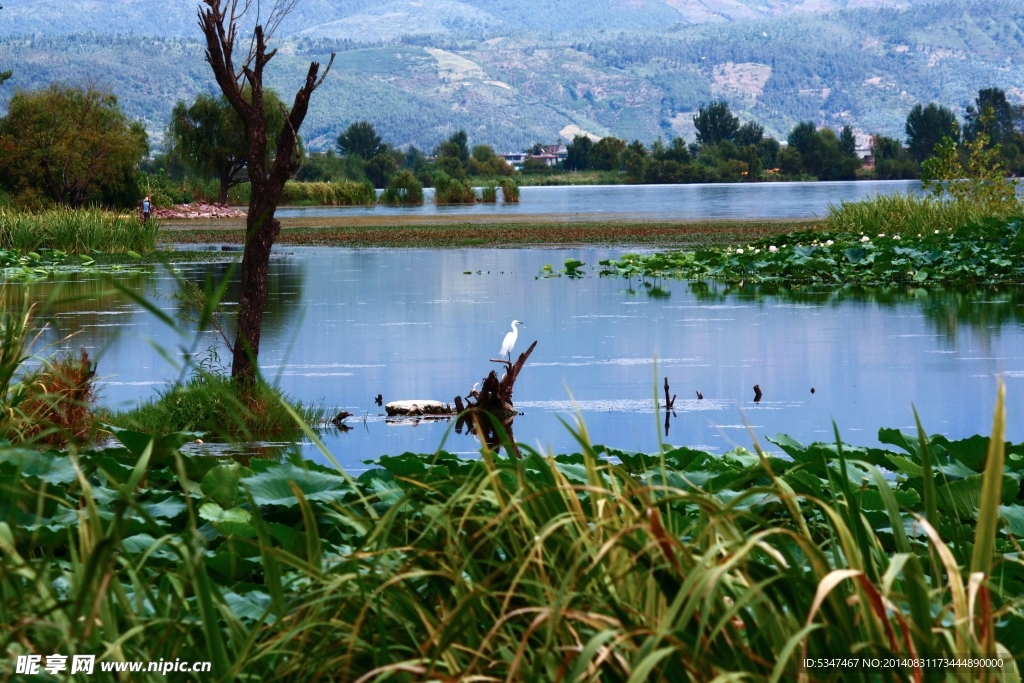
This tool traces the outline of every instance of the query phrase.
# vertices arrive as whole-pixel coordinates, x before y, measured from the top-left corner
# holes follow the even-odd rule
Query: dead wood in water
[[[505,374],[499,379],[496,371],[492,370],[483,381],[479,390],[474,387],[465,398],[466,402],[462,403],[462,397],[457,397],[455,402],[460,414],[456,427],[456,432],[461,433],[463,426],[468,427],[469,433],[479,435],[482,441],[491,449],[498,450],[503,444],[502,429],[514,455],[520,456],[514,442],[512,423],[517,413],[513,403],[514,385],[523,367],[537,345],[535,340],[523,354],[522,352],[514,364],[506,360],[490,359],[506,366]],[[499,428],[490,416],[494,416],[500,424]]]
[[[676,397],[675,395],[670,395],[670,388],[667,376],[664,380],[665,404],[666,410],[673,410]]]
[[[538,341],[534,341],[527,350],[518,357],[517,361],[513,364],[506,360],[490,359],[494,362],[498,362],[506,365],[506,371],[500,380],[493,369],[484,380],[479,391],[470,392],[470,397],[476,400],[468,405],[470,409],[484,410],[499,417],[512,416],[516,414],[512,399],[515,382],[522,368],[536,346]]]

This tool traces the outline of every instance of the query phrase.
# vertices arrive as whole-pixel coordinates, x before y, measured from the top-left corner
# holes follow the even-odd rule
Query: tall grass
[[[131,214],[117,214],[95,209],[57,209],[38,212],[19,212],[0,208],[0,249],[17,251],[23,253],[45,249],[56,249],[72,254],[84,254],[96,251],[111,253],[124,253],[128,251],[147,252],[155,249],[159,226],[156,220],[142,222],[139,217]]]
[[[303,204],[329,206],[357,206],[374,204],[377,200],[376,191],[370,182],[317,182],[287,181],[281,197],[281,204]],[[233,188],[228,194],[232,203],[248,204],[250,196],[251,186],[246,183]]]
[[[493,182],[489,182],[481,188],[480,195],[480,201],[483,203],[497,203],[498,188],[497,184]]]
[[[504,203],[518,203],[520,200],[520,192],[519,185],[511,178],[504,177],[498,179],[498,184],[501,188]]]
[[[293,414],[297,413],[304,424],[320,425],[329,417],[326,408],[320,405],[297,402],[285,396],[282,390],[261,380],[254,385],[239,385],[224,373],[199,370],[184,381],[170,384],[153,399],[129,410],[110,416],[110,421],[117,425],[150,434],[161,434],[184,431],[205,432],[222,439],[250,441],[284,437],[298,432]]]
[[[843,201],[837,206],[830,203],[826,220],[828,231],[862,233],[872,235],[880,233],[909,235],[930,234],[935,230],[949,232],[968,224],[981,221],[992,216],[990,211],[983,206],[963,201],[950,201],[912,195],[897,194],[887,195],[879,194],[870,199],[852,202]]]

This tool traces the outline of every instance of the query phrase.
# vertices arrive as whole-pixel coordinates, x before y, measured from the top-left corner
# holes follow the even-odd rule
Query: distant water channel
[[[271,294],[260,359],[266,373],[297,399],[322,402],[354,413],[348,433],[327,432],[326,442],[336,457],[354,471],[381,454],[434,451],[449,423],[387,422],[372,398],[452,400],[486,375],[513,317],[524,322],[516,352],[537,339],[537,349],[517,382],[515,434],[519,442],[567,453],[577,446],[560,422],[580,410],[593,441],[625,449],[654,450],[659,440],[721,452],[750,442],[745,422],[759,438],[783,431],[802,441],[832,439],[832,419],[849,442],[875,445],[878,427],[913,428],[912,404],[916,404],[927,430],[957,437],[989,432],[998,373],[1007,377],[1009,415],[1024,411],[1024,292],[1007,290],[980,295],[925,293],[859,298],[852,295],[796,296],[670,281],[654,292],[640,283],[599,277],[536,279],[543,266],[575,258],[589,265],[620,253],[619,249],[367,250],[285,248],[276,251],[270,283]],[[99,361],[103,403],[122,408],[151,395],[176,373],[146,339],[175,352],[184,342],[149,314],[90,279],[71,283],[65,292],[83,299],[58,311],[54,335],[82,331],[70,346],[86,346]],[[167,313],[175,313],[172,278],[164,271],[128,276],[128,284],[148,292]],[[663,412],[655,415],[652,394],[666,375],[678,400],[667,438]],[[473,454],[479,449],[474,437],[451,433],[446,449]],[[224,264],[181,267],[183,274],[198,281],[224,271]],[[1007,438],[1024,440],[1024,423],[1010,419]],[[765,392],[760,404],[753,403],[755,383]],[[217,343],[212,334],[198,345],[202,350]],[[52,285],[41,285],[35,293],[41,299]],[[323,460],[307,445],[308,456]]]
[[[634,185],[521,187],[521,202],[516,204],[482,204],[438,206],[432,203],[433,189],[425,190],[426,204],[418,207],[287,207],[277,211],[280,218],[386,215],[453,215],[476,214],[489,216],[550,215],[580,216],[593,219],[623,217],[642,219],[713,219],[810,218],[827,215],[829,203],[838,204],[842,201],[856,201],[879,194],[921,193],[920,181],[840,181],[830,182],[728,183],[677,185]]]

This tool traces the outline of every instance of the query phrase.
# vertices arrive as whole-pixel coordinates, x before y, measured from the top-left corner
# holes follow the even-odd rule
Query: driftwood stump
[[[498,418],[510,442],[515,447],[512,429],[512,422],[517,413],[512,400],[514,385],[519,374],[538,342],[534,341],[526,351],[519,356],[515,363],[502,359],[490,359],[506,366],[505,374],[499,379],[496,371],[492,370],[483,381],[479,390],[473,388],[465,398],[466,402],[462,404],[462,397],[457,397],[455,401],[457,407],[464,405],[465,411],[461,413],[456,425],[456,431],[461,433],[463,426],[467,426],[471,434],[476,434],[479,428],[481,437],[490,448],[497,450],[501,445],[501,440],[498,430],[486,413]],[[516,449],[515,455],[520,455]]]

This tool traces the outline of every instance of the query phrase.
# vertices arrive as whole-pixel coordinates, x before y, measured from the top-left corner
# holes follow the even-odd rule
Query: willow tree
[[[297,0],[276,0],[268,15],[261,15],[258,2],[251,0],[203,0],[198,14],[200,27],[206,40],[205,57],[224,96],[237,113],[243,125],[249,153],[248,174],[251,190],[248,210],[247,229],[240,274],[241,280],[237,331],[232,351],[232,378],[250,382],[255,378],[263,315],[266,301],[270,254],[280,230],[275,214],[285,183],[299,169],[301,150],[298,132],[307,113],[311,95],[323,83],[334,61],[334,53],[321,75],[319,62],[310,63],[304,84],[297,92],[285,119],[285,125],[276,141],[276,152],[268,156],[268,132],[265,113],[264,69],[278,51],[267,48],[282,20],[293,10]],[[256,24],[250,36],[242,37],[239,30],[255,4]],[[236,46],[245,51],[236,54]]]

